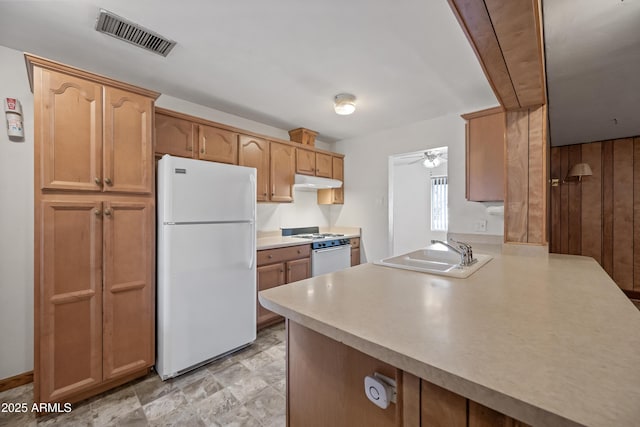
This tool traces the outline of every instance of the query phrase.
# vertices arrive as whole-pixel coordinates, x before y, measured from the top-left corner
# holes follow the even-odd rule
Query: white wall
[[[501,217],[491,216],[486,213],[487,204],[465,201],[465,140],[464,121],[457,113],[399,128],[382,131],[371,135],[336,142],[336,150],[345,154],[345,205],[336,213],[334,226],[362,226],[362,253],[365,261],[376,261],[388,255],[388,222],[387,205],[388,183],[388,159],[390,155],[411,152],[431,148],[448,146],[449,211],[449,232],[474,234],[473,220],[487,220],[487,234],[503,235],[503,221]]]
[[[33,126],[33,96],[30,92],[23,53],[0,46],[0,103],[7,97],[17,98],[22,102],[25,136],[23,143],[10,141],[6,131],[5,116],[2,117],[2,129],[0,133],[0,327],[0,379],[27,372],[33,369],[33,173],[33,143],[34,139]]]

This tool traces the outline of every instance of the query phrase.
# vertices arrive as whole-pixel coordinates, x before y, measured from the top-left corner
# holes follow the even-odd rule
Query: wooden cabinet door
[[[358,265],[361,263],[360,258],[360,248],[352,248],[351,251],[351,264],[349,265],[354,266]]]
[[[102,187],[102,85],[34,66],[34,76],[35,126],[37,130],[35,137],[39,141],[34,145],[40,149],[35,154],[40,170],[40,182],[36,183],[42,189],[80,190],[85,191],[100,191]]]
[[[504,156],[505,130],[505,113],[502,112],[470,119],[467,124],[466,169],[466,196],[469,201],[504,201],[504,167],[505,163]]]
[[[316,162],[315,152],[298,148],[296,148],[296,173],[308,175],[315,175]]]
[[[333,178],[339,180],[343,182],[343,186],[337,189],[333,189],[333,204],[344,204],[344,162],[343,158],[339,157],[332,157],[333,169]]]
[[[66,397],[98,385],[102,379],[102,204],[94,200],[72,201],[62,197],[41,202],[39,215],[41,220],[39,233],[40,237],[36,243],[39,255],[36,281],[39,285],[36,294],[36,354],[40,356],[35,362],[36,398],[43,402],[64,401]]]
[[[199,159],[232,164],[238,164],[238,135],[237,133],[205,125],[199,125]]]
[[[239,144],[238,165],[257,168],[257,201],[269,201],[269,143],[265,140],[244,135],[239,135]]]
[[[344,162],[342,157],[332,157],[332,177],[343,182],[343,186],[339,188],[318,190],[317,195],[317,200],[318,204],[344,204]]]
[[[295,158],[294,156],[295,148],[291,146],[274,142],[270,142],[270,179],[271,191],[270,200],[274,202],[291,202],[293,199],[293,189],[295,165]]]
[[[258,291],[268,289],[285,284],[285,263],[278,263],[269,265],[257,267],[257,283]],[[280,316],[262,307],[258,300],[257,307],[257,326],[259,328],[266,324],[271,323],[276,319],[280,318]]]
[[[402,425],[402,412],[393,403],[386,409],[381,409],[368,400],[365,394],[363,385],[365,376],[377,372],[397,380],[400,374],[398,370],[387,364],[298,324],[288,320],[288,334],[287,385],[288,425],[310,427],[339,426],[395,427]]]
[[[306,279],[311,277],[311,265],[310,258],[305,258],[286,262],[287,271],[286,274],[286,283],[289,283],[297,281]]]
[[[320,153],[316,153],[316,157],[315,161],[316,165],[316,170],[315,172],[316,176],[324,177],[328,178],[332,178],[333,176],[332,156],[330,155]]]
[[[153,100],[144,96],[105,86],[104,91],[104,149],[103,190],[109,192],[151,193],[153,177],[153,133],[152,126]]]
[[[426,426],[441,427],[467,427],[467,399],[461,396],[421,379],[420,407],[421,415],[421,424]]]
[[[153,279],[154,259],[154,204],[152,200],[140,201],[106,202],[104,206],[104,301],[103,316],[104,320],[103,343],[104,379],[110,379],[125,375],[153,365],[154,361],[154,283]]]
[[[191,158],[198,157],[194,151],[194,147],[197,143],[196,136],[197,127],[192,122],[182,119],[166,115],[160,113],[156,113],[155,118],[155,129],[156,133],[155,144],[155,154],[168,154],[182,157]]]

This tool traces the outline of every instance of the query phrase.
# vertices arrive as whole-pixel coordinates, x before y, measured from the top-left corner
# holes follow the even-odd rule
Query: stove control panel
[[[332,240],[314,241],[312,244],[312,249],[321,249],[328,248],[336,246],[342,246],[347,245],[350,243],[350,239],[334,239]]]

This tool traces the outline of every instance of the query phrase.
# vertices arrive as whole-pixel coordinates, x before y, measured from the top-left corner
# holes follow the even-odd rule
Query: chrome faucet
[[[451,245],[448,241],[436,240],[431,240],[431,244],[441,244],[460,255],[461,259],[460,266],[467,266],[471,265],[477,261],[477,259],[474,259],[471,245],[467,243],[461,242],[456,241],[452,239],[448,239],[456,245]]]

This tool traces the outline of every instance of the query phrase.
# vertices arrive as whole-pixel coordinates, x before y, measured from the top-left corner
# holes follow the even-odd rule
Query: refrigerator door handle
[[[257,238],[256,233],[255,205],[254,203],[254,218],[252,222],[251,221],[252,227],[252,242],[250,258],[248,269],[253,269],[257,250],[256,243]],[[256,179],[255,175],[251,174],[250,177],[251,185],[252,185],[254,201],[257,197],[257,186]]]

